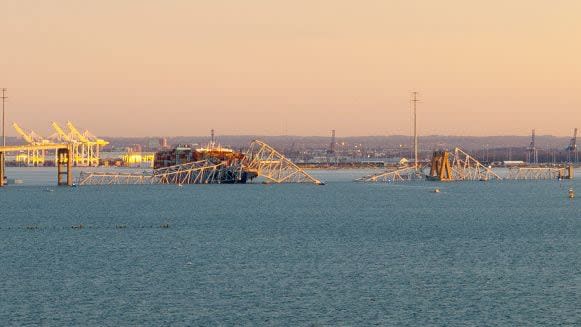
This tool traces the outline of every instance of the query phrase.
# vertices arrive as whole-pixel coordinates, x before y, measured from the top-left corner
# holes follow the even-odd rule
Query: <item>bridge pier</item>
[[[58,183],[57,181],[58,186],[72,186],[73,184],[72,168],[73,164],[72,152],[70,147],[57,150],[57,175]]]
[[[568,168],[568,179],[574,179],[574,167],[573,165],[569,165]]]
[[[559,179],[567,179],[571,180],[574,179],[574,169],[573,165],[568,165],[564,170],[559,172]]]
[[[432,158],[430,172],[428,176],[428,180],[439,181],[451,181],[454,179],[450,163],[450,155],[448,151],[435,151]]]
[[[5,156],[4,152],[0,152],[0,187],[3,187],[4,185],[4,181],[5,171],[4,173],[5,167]]]

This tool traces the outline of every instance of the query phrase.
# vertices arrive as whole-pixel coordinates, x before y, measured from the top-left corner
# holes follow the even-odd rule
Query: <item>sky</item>
[[[58,0],[0,0],[0,87],[8,87],[7,120],[47,136],[52,121],[71,122],[100,136],[156,136],[207,135],[212,127],[220,134],[285,135],[327,135],[335,128],[338,136],[410,134],[410,92],[419,91],[418,124],[421,135],[528,135],[533,127],[542,135],[570,136],[573,127],[581,127],[581,0],[500,0],[478,1],[454,0],[282,0],[102,0],[98,1]],[[7,135],[16,135],[10,127]]]

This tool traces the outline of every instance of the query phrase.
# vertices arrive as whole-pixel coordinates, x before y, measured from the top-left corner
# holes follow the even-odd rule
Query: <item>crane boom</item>
[[[72,142],[72,140],[64,131],[56,122],[53,122],[52,125],[53,128],[57,133],[60,138],[67,142]]]
[[[109,144],[109,142],[99,138],[94,135],[87,130],[85,130],[85,131],[83,134],[85,137],[92,141],[101,146],[105,146]]]
[[[76,129],[76,128],[69,120],[66,125],[67,127],[71,132],[71,133],[77,137],[77,139],[83,143],[88,143],[86,144],[95,143],[88,139]]]
[[[34,138],[23,130],[17,123],[13,123],[13,126],[19,135],[20,134],[27,143],[31,144],[35,143],[35,142]]]
[[[33,139],[36,144],[50,144],[51,142],[51,141],[46,139],[40,135],[31,130],[29,134]]]

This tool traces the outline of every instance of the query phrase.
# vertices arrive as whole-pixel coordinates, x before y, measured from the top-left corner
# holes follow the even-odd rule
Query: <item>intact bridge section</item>
[[[72,172],[73,162],[73,144],[28,144],[30,145],[14,146],[0,146],[0,187],[5,186],[5,161],[6,153],[15,152],[20,152],[24,151],[29,152],[38,152],[52,150],[56,150],[57,181],[58,186],[73,186],[73,176]]]

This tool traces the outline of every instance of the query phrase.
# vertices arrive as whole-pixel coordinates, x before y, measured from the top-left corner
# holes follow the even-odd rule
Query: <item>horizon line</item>
[[[215,138],[226,137],[285,137],[308,138],[331,138],[331,135],[307,135],[285,134],[216,134]],[[477,138],[502,137],[531,137],[531,135],[524,135],[508,134],[504,135],[500,134],[492,135],[466,135],[444,134],[430,134],[428,135],[418,135],[418,137],[454,137]],[[98,137],[109,138],[189,138],[210,138],[210,135],[160,135],[138,136],[109,136],[106,135]],[[336,139],[347,138],[360,138],[383,137],[413,137],[412,135],[396,134],[381,135],[375,134],[368,135],[358,135],[336,136]],[[535,137],[570,138],[573,136],[560,136],[549,134],[544,134],[542,135],[535,135]]]

